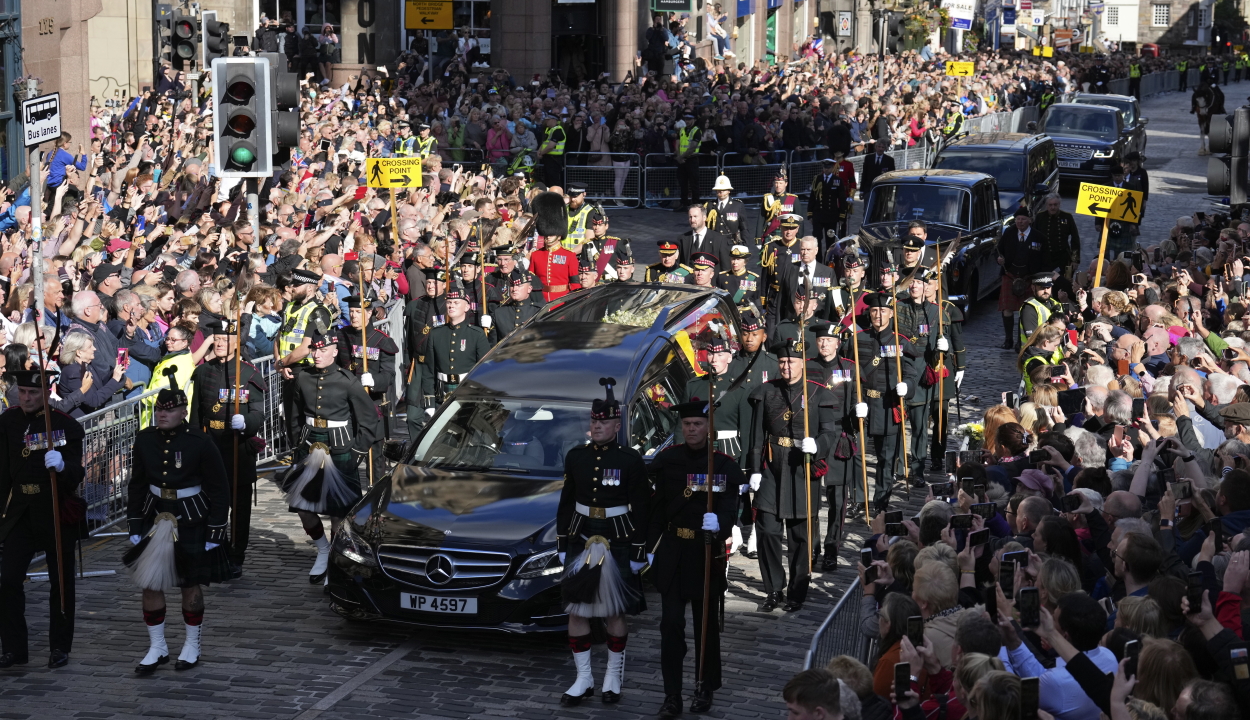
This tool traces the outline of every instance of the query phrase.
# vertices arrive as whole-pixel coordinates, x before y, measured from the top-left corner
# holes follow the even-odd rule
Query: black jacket
[[[883,154],[879,163],[874,152],[864,157],[861,175],[860,185],[861,191],[861,196],[866,199],[876,178],[882,174],[896,169],[895,162],[892,156]]]
[[[678,239],[679,257],[679,263],[691,266],[691,257],[694,252],[708,252],[718,257],[718,270],[731,268],[730,262],[732,257],[730,252],[731,248],[729,240],[723,235],[715,230],[706,229],[700,251],[694,249],[694,239],[692,229],[686,232]]]

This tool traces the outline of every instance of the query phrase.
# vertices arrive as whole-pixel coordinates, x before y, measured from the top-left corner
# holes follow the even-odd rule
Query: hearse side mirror
[[[1049,186],[1045,183],[1039,183],[1035,185],[1034,190],[1035,194],[1048,194],[1050,190]]]

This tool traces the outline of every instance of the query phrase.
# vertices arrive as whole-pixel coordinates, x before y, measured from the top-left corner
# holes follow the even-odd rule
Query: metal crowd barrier
[[[437,152],[444,159],[444,165],[453,166],[458,164],[463,166],[466,170],[476,173],[480,171],[485,162],[485,150],[477,148],[455,147],[444,148],[440,147]]]
[[[858,577],[847,589],[813,636],[804,660],[804,669],[824,668],[832,658],[842,655],[853,656],[868,665],[872,642],[860,632],[859,601],[862,595]]]
[[[783,150],[758,152],[754,159],[744,153],[723,153],[720,157],[721,173],[729,179],[733,187],[732,196],[736,198],[760,198],[772,191],[773,181],[778,171],[787,168],[787,152]],[[808,151],[815,156],[816,150]]]
[[[681,197],[677,163],[673,154],[665,153],[654,153],[644,156],[644,189],[643,202],[648,207],[655,207],[664,202],[680,201]],[[710,199],[715,196],[712,187],[719,172],[719,162],[716,154],[706,153],[699,153],[695,155],[699,162],[697,178],[700,199]]]
[[[585,186],[587,198],[593,201],[614,201],[622,205],[636,208],[640,203],[642,180],[642,157],[635,153],[570,153],[565,160],[565,187],[574,182]],[[626,157],[628,165],[623,166],[614,165],[615,157]]]
[[[130,476],[131,452],[135,438],[140,429],[140,401],[153,396],[160,391],[153,390],[120,402],[79,418],[85,432],[83,459],[86,475],[81,494],[88,505],[87,515],[90,535],[100,535],[126,519],[126,494]],[[274,357],[267,356],[251,361],[265,381],[264,420],[260,436],[266,440],[266,447],[258,457],[258,466],[271,463],[291,451],[286,435],[281,396],[282,376],[274,369]],[[402,304],[398,304],[398,314],[393,309],[388,318],[377,322],[374,326],[385,332],[394,324],[401,329],[392,336],[401,349],[405,347],[402,322]],[[404,367],[405,363],[397,361],[396,387],[399,388],[398,368]]]

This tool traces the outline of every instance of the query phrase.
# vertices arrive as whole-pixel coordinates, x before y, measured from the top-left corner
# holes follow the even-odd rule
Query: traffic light
[[[203,55],[202,64],[205,69],[210,67],[215,59],[229,57],[229,24],[217,21],[217,11],[203,11],[202,16],[202,41]]]
[[[1208,195],[1228,196],[1231,205],[1247,203],[1250,183],[1247,173],[1250,151],[1250,107],[1236,108],[1234,114],[1211,118],[1209,145],[1211,154],[1224,153],[1221,157],[1212,157],[1208,159],[1207,180]]]
[[[193,64],[199,55],[198,25],[196,16],[180,9],[174,12],[172,23],[172,66],[178,70],[191,70]]]
[[[173,17],[172,6],[167,4],[158,4],[157,9],[156,27],[158,42],[158,46],[155,55],[158,63],[163,64],[167,63],[172,65],[173,59]]]
[[[211,64],[212,80],[213,135],[216,164],[222,177],[270,177],[273,172],[272,155],[275,149],[271,111],[273,104],[270,64],[268,59],[256,57],[218,58]]]
[[[891,12],[888,14],[886,38],[886,48],[890,53],[895,54],[900,52],[902,43],[904,15],[899,12]]]
[[[274,145],[272,163],[276,166],[289,162],[289,151],[298,146],[300,126],[298,109],[299,105],[299,88],[298,75],[287,70],[287,57],[278,53],[258,53],[257,57],[266,58],[270,64],[271,92],[270,96],[272,100],[271,110]]]

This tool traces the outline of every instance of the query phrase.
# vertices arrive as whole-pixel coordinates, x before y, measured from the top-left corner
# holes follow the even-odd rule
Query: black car
[[[637,448],[648,460],[671,442],[678,422],[665,407],[686,399],[686,384],[695,376],[694,339],[712,322],[721,323],[735,343],[739,337],[737,312],[726,292],[693,287],[621,282],[574,293],[548,305],[541,313],[493,348],[449,395],[423,431],[400,456],[393,474],[370,489],[335,534],[328,579],[333,610],[350,619],[387,620],[432,627],[486,629],[510,632],[565,631],[567,622],[557,583],[563,570],[556,549],[555,513],[564,479],[563,461],[569,449],[587,443],[591,402],[604,394],[598,378],[615,376],[624,415],[621,442]]]
[[[938,250],[945,252],[952,240],[960,239],[959,249],[947,268],[944,292],[949,296],[959,296],[966,309],[973,302],[991,294],[1000,287],[1001,268],[997,263],[996,245],[1002,234],[1005,219],[995,178],[985,173],[938,169],[893,171],[880,176],[874,181],[858,236],[844,239],[841,243],[856,242],[871,254],[877,248],[891,248],[897,260],[902,238],[912,220],[925,220],[930,246],[924,264],[933,264]]]
[[[996,179],[1002,213],[1009,216],[1023,205],[1035,216],[1044,209],[1047,195],[1058,191],[1059,179],[1054,141],[1046,135],[1015,133],[974,133],[959,138],[942,149],[933,163],[933,168],[977,172],[992,175]]]
[[[1047,109],[1040,122],[1040,130],[1054,140],[1061,179],[1073,179],[1103,182],[1110,180],[1112,164],[1119,164],[1131,148],[1130,138],[1119,110],[1112,106],[1081,103],[1063,103],[1053,105]]]
[[[1104,95],[1085,93],[1076,93],[1069,102],[1080,104],[1104,105],[1116,108],[1120,113],[1123,124],[1129,138],[1125,153],[1134,151],[1145,154],[1147,138],[1146,126],[1150,120],[1142,116],[1138,99],[1131,96],[1110,94]]]

